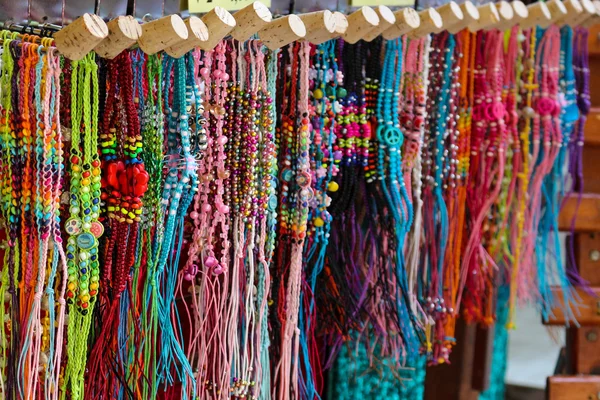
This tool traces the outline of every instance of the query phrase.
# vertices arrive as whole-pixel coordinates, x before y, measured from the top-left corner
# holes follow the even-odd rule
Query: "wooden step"
[[[558,375],[549,377],[547,383],[547,400],[595,400],[600,399],[600,376],[562,376]]]
[[[596,232],[600,231],[600,194],[584,194],[581,199],[580,203],[578,208],[578,196],[574,195],[567,199],[559,215],[558,222],[559,230],[570,232],[573,218],[576,214],[574,229],[575,227],[575,232]]]
[[[588,291],[578,288],[575,295],[578,299],[579,308],[573,310],[577,323],[582,326],[596,326],[600,325],[600,287],[591,287]],[[552,314],[548,321],[544,321],[544,325],[563,326],[568,325],[575,326],[573,319],[568,319],[564,311],[564,295],[562,289],[558,287],[553,287],[552,292],[556,304],[552,310]]]

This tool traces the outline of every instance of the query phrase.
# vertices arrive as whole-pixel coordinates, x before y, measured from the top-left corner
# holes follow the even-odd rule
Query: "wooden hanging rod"
[[[589,27],[600,22],[600,10],[592,0],[549,0],[545,3],[533,3],[527,6],[518,0],[482,4],[477,7],[467,0],[460,5],[452,1],[439,7],[422,10],[418,13],[413,8],[403,8],[393,11],[384,6],[360,8],[348,15],[327,10],[313,12],[308,14],[290,15],[274,19],[266,6],[259,1],[255,1],[233,15],[221,7],[216,7],[200,18],[190,17],[184,21],[177,15],[166,16],[152,21],[139,21],[129,16],[117,17],[107,24],[97,15],[85,14],[63,28],[55,24],[19,23],[0,23],[0,29],[26,34],[53,37],[60,52],[68,58],[77,59],[94,50],[103,58],[112,58],[131,46],[138,45],[145,53],[152,54],[163,51],[174,57],[179,57],[197,46],[203,50],[212,50],[221,39],[228,37],[241,41],[258,36],[269,48],[273,49],[298,40],[305,40],[316,45],[340,36],[350,43],[355,43],[360,40],[371,41],[380,35],[389,41],[404,35],[414,38],[446,31],[454,35],[465,28],[473,31],[494,29],[507,30],[518,24],[523,30],[536,26],[546,27],[551,24]]]

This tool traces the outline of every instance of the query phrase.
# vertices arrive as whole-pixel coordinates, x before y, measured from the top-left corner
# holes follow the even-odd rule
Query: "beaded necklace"
[[[475,105],[473,111],[473,118],[476,122],[472,134],[471,146],[472,150],[470,166],[469,208],[471,212],[471,233],[464,252],[461,281],[457,306],[459,307],[463,288],[466,282],[468,287],[467,294],[466,314],[475,320],[488,324],[493,323],[493,300],[486,295],[491,296],[493,289],[495,263],[488,253],[489,239],[493,233],[489,224],[483,221],[493,213],[492,207],[497,200],[502,186],[507,145],[506,132],[504,121],[505,109],[502,99],[503,70],[502,65],[503,33],[496,30],[485,33],[478,32],[476,62],[479,72],[476,68],[475,84],[480,90],[475,92]],[[473,273],[473,268],[482,272]]]
[[[70,217],[65,223],[65,230],[69,236],[66,249],[69,282],[66,293],[67,301],[70,305],[67,348],[68,360],[64,376],[63,392],[70,388],[72,398],[77,399],[84,398],[83,384],[87,352],[87,343],[91,322],[91,313],[96,302],[99,278],[98,238],[103,232],[102,226],[98,220],[98,212],[92,211],[92,207],[100,204],[100,186],[93,186],[91,176],[100,178],[100,160],[97,152],[98,136],[98,105],[99,101],[97,67],[93,54],[89,53],[82,61],[72,61],[71,102],[74,106],[71,113],[70,186]]]
[[[302,256],[308,216],[308,201],[311,195],[310,191],[311,177],[309,173],[310,163],[309,152],[310,144],[308,112],[308,80],[310,44],[304,42],[295,45],[294,53],[298,55],[293,60],[299,70],[300,76],[296,103],[296,94],[292,92],[290,104],[293,114],[299,116],[294,120],[290,120],[288,125],[284,124],[283,128],[291,138],[297,158],[289,158],[295,160],[294,171],[289,169],[282,171],[282,178],[289,184],[294,178],[297,185],[286,201],[293,207],[290,213],[289,219],[291,223],[289,262],[289,273],[285,293],[285,313],[281,320],[282,324],[280,336],[280,357],[276,364],[274,369],[273,396],[285,399],[293,398],[299,395],[298,386],[299,380],[298,359],[299,351],[297,344],[298,339],[298,319],[301,285],[302,263]],[[281,189],[286,193],[286,185]],[[280,300],[280,306],[284,305]]]
[[[412,223],[413,212],[401,171],[402,162],[401,149],[404,138],[403,134],[400,130],[400,126],[397,109],[398,105],[402,60],[402,52],[401,41],[387,41],[387,43],[378,100],[378,117],[377,138],[379,142],[378,155],[378,172],[382,185],[384,196],[389,206],[395,226],[395,243],[393,247],[395,254],[395,263],[393,275],[398,287],[395,295],[397,317],[400,324],[404,350],[409,360],[418,355],[419,341],[415,329],[415,310],[410,308],[411,303],[409,293],[403,255],[404,241]],[[390,171],[386,175],[385,170]]]
[[[90,376],[95,377],[88,386],[88,396],[107,396],[109,391],[117,391],[126,374],[120,365],[123,361],[111,360],[110,357],[126,348],[127,341],[120,338],[115,341],[110,339],[118,334],[120,324],[127,325],[127,315],[119,310],[128,308],[133,269],[135,262],[139,225],[142,213],[142,198],[147,188],[149,176],[144,167],[144,163],[138,156],[142,149],[139,119],[135,107],[132,89],[133,75],[132,64],[129,52],[124,51],[108,63],[108,91],[103,112],[102,134],[100,135],[103,160],[102,169],[106,171],[102,185],[103,191],[102,199],[106,206],[107,222],[109,234],[103,250],[104,254],[104,272],[102,280],[104,308],[102,314],[102,326],[91,354]],[[92,174],[93,188],[100,187],[98,176]],[[106,373],[112,362],[114,374]],[[93,213],[98,212],[100,208],[96,205],[91,208]],[[90,289],[95,289],[96,284],[90,283]],[[83,174],[84,181],[91,176]],[[111,382],[103,377],[117,379]],[[118,346],[110,351],[106,350],[112,346]]]

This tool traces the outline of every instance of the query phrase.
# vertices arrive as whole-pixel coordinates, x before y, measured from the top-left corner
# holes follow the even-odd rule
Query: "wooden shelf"
[[[591,293],[578,288],[575,293],[579,298],[579,309],[573,310],[577,323],[582,326],[596,326],[600,325],[600,288],[596,287],[588,289]],[[564,297],[562,289],[555,286],[552,290],[556,305],[552,310],[552,316],[548,321],[544,321],[544,325],[564,326],[568,324],[573,327],[574,321],[568,319],[563,310],[564,301]]]
[[[576,195],[571,196],[564,205],[559,215],[558,222],[559,230],[564,231],[570,231],[573,217],[577,212],[577,216],[575,219],[575,232],[596,232],[600,231],[600,194],[584,194],[582,197],[578,209],[578,199]]]
[[[562,376],[558,375],[549,377],[547,383],[547,400],[581,400],[598,399],[598,395],[600,392],[600,376]]]

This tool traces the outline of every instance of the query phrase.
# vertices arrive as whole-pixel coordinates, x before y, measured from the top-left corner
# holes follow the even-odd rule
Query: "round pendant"
[[[69,218],[65,223],[65,231],[70,235],[76,235],[80,233],[82,225],[81,221],[77,218]]]
[[[88,250],[92,248],[95,244],[96,239],[95,238],[91,233],[83,233],[77,236],[77,243],[79,248],[81,249]]]
[[[104,232],[104,228],[102,223],[97,221],[95,221],[91,223],[91,226],[89,230],[96,238],[100,238],[103,234]]]

